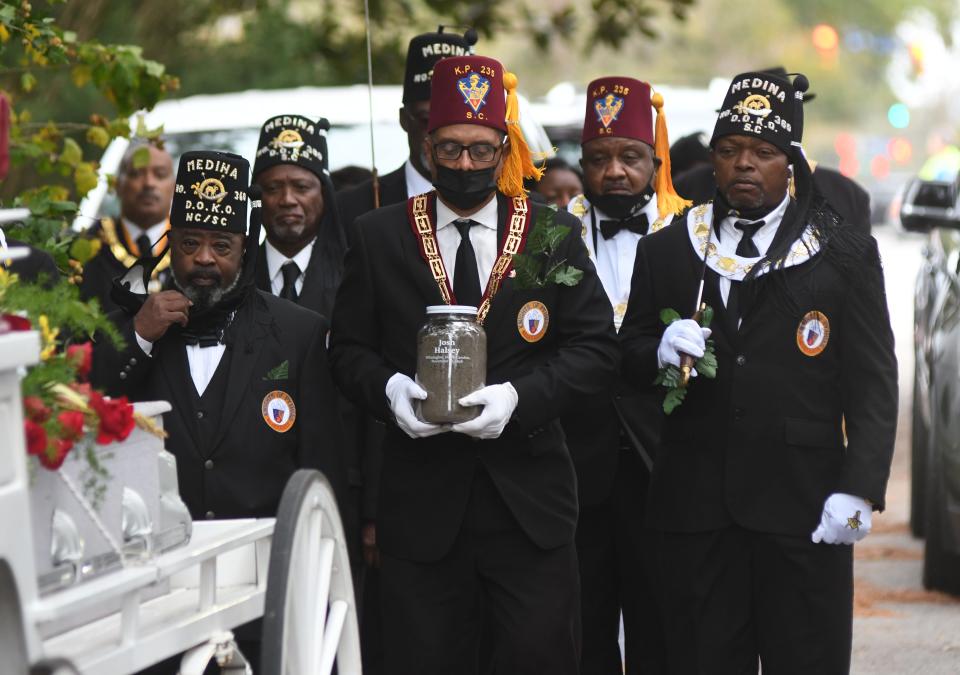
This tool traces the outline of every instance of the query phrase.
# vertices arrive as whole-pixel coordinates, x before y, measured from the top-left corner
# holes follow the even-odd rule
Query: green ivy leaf
[[[20,82],[21,87],[24,92],[31,92],[35,86],[37,81],[35,76],[31,72],[26,72],[21,75]]]
[[[561,268],[555,269],[548,277],[546,282],[550,282],[571,287],[576,286],[581,280],[583,276],[583,271],[570,265],[566,265]]]
[[[74,175],[74,180],[78,195],[81,197],[97,186],[98,178],[93,164],[89,162],[81,162],[76,168]]]
[[[672,324],[672,323],[681,319],[680,314],[675,310],[670,308],[666,308],[660,311],[660,319],[663,324],[668,325]]]
[[[702,313],[702,317],[699,324],[703,327],[709,327],[713,321],[714,311],[711,306],[706,305]]]
[[[87,130],[86,139],[88,142],[101,148],[105,148],[110,143],[110,135],[108,131],[102,127],[95,126]]]
[[[515,288],[529,290],[540,288],[545,284],[538,277],[540,269],[540,264],[534,257],[524,254],[515,254],[512,260],[513,264],[513,268],[516,273],[513,282]]]
[[[663,408],[665,414],[669,415],[682,403],[686,395],[686,388],[677,387],[668,391],[664,399]]]
[[[141,169],[149,167],[151,157],[149,147],[145,145],[135,150],[132,156],[132,165],[134,169]]]
[[[76,167],[82,160],[82,150],[79,144],[70,137],[64,138],[63,149],[58,160],[69,167]]]

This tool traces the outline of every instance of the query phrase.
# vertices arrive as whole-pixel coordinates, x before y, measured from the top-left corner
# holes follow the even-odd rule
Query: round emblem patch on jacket
[[[523,339],[531,343],[537,342],[545,335],[549,322],[549,314],[546,306],[540,302],[536,301],[530,301],[522,306],[518,313],[517,320],[518,331]]]
[[[280,433],[288,431],[294,424],[296,417],[296,408],[293,399],[286,393],[278,389],[267,394],[262,401],[261,412],[266,423],[274,430]]]
[[[804,315],[797,329],[797,345],[802,353],[811,357],[815,357],[821,354],[828,344],[830,332],[830,324],[826,315],[818,311],[810,311]]]

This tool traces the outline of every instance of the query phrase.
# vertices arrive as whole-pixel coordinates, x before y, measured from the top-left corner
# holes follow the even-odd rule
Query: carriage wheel
[[[261,671],[265,675],[328,675],[336,662],[339,675],[360,675],[361,667],[355,601],[345,538],[333,492],[326,478],[317,471],[299,470],[289,480],[281,500],[272,541],[263,621]]]

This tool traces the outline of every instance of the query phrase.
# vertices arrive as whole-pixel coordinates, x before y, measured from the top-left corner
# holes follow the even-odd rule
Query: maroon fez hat
[[[467,123],[486,126],[506,132],[506,108],[504,82],[504,69],[501,63],[489,57],[468,55],[443,59],[434,65],[431,89],[428,132],[450,125]]]
[[[632,78],[615,76],[596,79],[587,86],[587,103],[581,145],[595,138],[614,137],[630,138],[642,141],[654,147],[654,128],[650,84]]]

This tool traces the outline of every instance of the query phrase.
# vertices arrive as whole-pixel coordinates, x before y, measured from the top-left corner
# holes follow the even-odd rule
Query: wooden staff
[[[368,98],[371,157],[372,185],[375,209],[380,207],[380,196],[378,172],[376,165],[374,142],[373,97],[372,57],[371,26],[369,10],[369,0],[364,0],[365,22],[367,57],[368,83]]]

